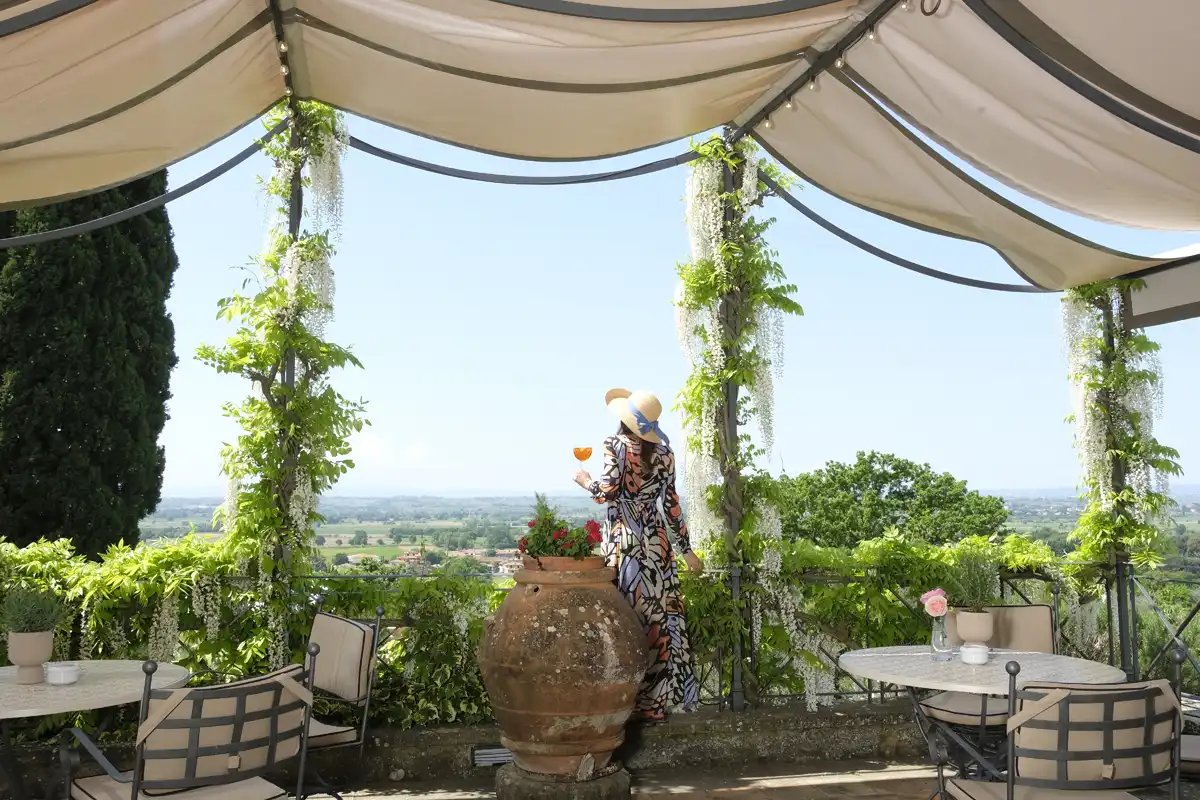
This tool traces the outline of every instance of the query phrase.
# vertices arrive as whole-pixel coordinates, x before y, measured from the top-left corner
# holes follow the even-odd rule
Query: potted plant
[[[8,593],[0,607],[0,629],[8,631],[8,656],[11,663],[17,667],[16,683],[25,685],[41,683],[44,679],[43,665],[53,656],[54,632],[63,618],[64,610],[61,602],[52,594],[16,587]]]
[[[955,619],[958,637],[967,645],[974,645],[985,649],[994,632],[992,615],[987,611],[987,607],[996,603],[998,596],[998,564],[990,551],[984,548],[962,547],[954,577],[954,590]]]
[[[486,624],[478,655],[482,674],[502,735],[500,742],[512,752],[517,767],[527,772],[560,776],[571,781],[588,780],[606,767],[613,751],[623,740],[625,723],[633,710],[637,691],[648,666],[648,648],[643,628],[631,605],[615,587],[615,571],[593,552],[602,539],[598,522],[576,527],[561,519],[543,495],[538,495],[533,519],[519,545],[525,567],[514,576],[515,585]]]

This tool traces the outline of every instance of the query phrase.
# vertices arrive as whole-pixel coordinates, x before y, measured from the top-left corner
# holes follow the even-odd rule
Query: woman
[[[669,708],[680,706],[688,710],[698,704],[699,689],[687,634],[675,557],[677,551],[691,571],[702,571],[702,562],[691,550],[675,484],[675,460],[667,438],[657,426],[662,404],[649,392],[614,389],[605,395],[609,410],[622,423],[617,434],[604,441],[604,473],[599,481],[580,469],[575,476],[576,483],[590,492],[597,503],[608,503],[609,534],[600,551],[617,570],[617,586],[641,618],[654,659],[639,690],[634,719],[648,724],[665,720]]]

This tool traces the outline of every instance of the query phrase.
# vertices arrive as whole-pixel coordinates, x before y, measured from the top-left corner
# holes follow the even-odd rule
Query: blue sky
[[[572,446],[596,445],[616,427],[603,406],[603,393],[613,386],[649,389],[670,406],[687,373],[674,331],[675,264],[689,255],[683,209],[685,167],[615,183],[576,187],[512,187],[473,183],[413,171],[351,150],[345,166],[344,235],[338,254],[336,316],[328,335],[353,349],[366,366],[335,377],[342,393],[367,400],[372,427],[355,441],[356,468],[336,491],[342,495],[559,493],[572,489]],[[776,385],[776,449],[768,468],[796,473],[871,448],[926,462],[988,490],[1074,486],[1078,471],[1065,416],[1070,411],[1057,296],[1009,295],[950,285],[898,269],[844,244],[776,200],[767,209],[779,219],[769,235],[807,313],[787,322],[785,375]],[[264,243],[266,212],[254,177],[269,170],[265,158],[258,156],[169,208],[181,264],[170,303],[180,363],[172,378],[171,418],[162,437],[168,454],[164,496],[220,494],[219,449],[237,433],[219,407],[246,394],[246,383],[213,373],[193,359],[197,344],[220,342],[231,330],[215,318],[216,302],[242,284],[241,268]],[[817,211],[878,246],[937,268],[992,280],[1020,281],[996,255],[981,247],[909,230],[804,187],[800,196]],[[1195,413],[1200,320],[1152,329],[1162,348],[1167,403],[1158,438],[1180,450],[1189,484],[1200,474],[1200,419]],[[371,143],[415,157],[470,169],[551,174],[605,170],[680,152],[684,143],[587,166],[528,164],[462,151],[352,118],[351,131]],[[1022,198],[1019,202],[1076,233],[1134,253],[1155,254],[1200,241],[1200,234],[1163,234],[1124,230],[1080,220]],[[260,129],[256,124],[170,170],[173,187],[206,171],[245,146]],[[669,434],[679,434],[679,418],[671,412],[664,423]]]

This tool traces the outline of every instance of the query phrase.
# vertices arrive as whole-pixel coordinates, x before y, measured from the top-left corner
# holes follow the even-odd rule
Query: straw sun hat
[[[641,390],[631,392],[622,388],[614,388],[607,392],[605,398],[609,411],[639,438],[657,444],[669,445],[669,440],[659,427],[658,422],[662,412],[662,405],[654,394]]]

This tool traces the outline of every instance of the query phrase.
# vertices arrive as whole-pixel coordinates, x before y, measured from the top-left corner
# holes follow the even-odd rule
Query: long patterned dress
[[[668,534],[668,527],[680,555],[692,552],[675,485],[675,460],[669,446],[656,444],[649,478],[643,478],[641,459],[642,440],[622,434],[606,439],[603,476],[588,487],[596,502],[608,504],[609,533],[600,547],[610,566],[617,567],[617,584],[642,621],[654,660],[639,691],[635,715],[654,722],[664,720],[669,708],[691,709],[699,703],[699,688],[685,622],[674,548]]]

